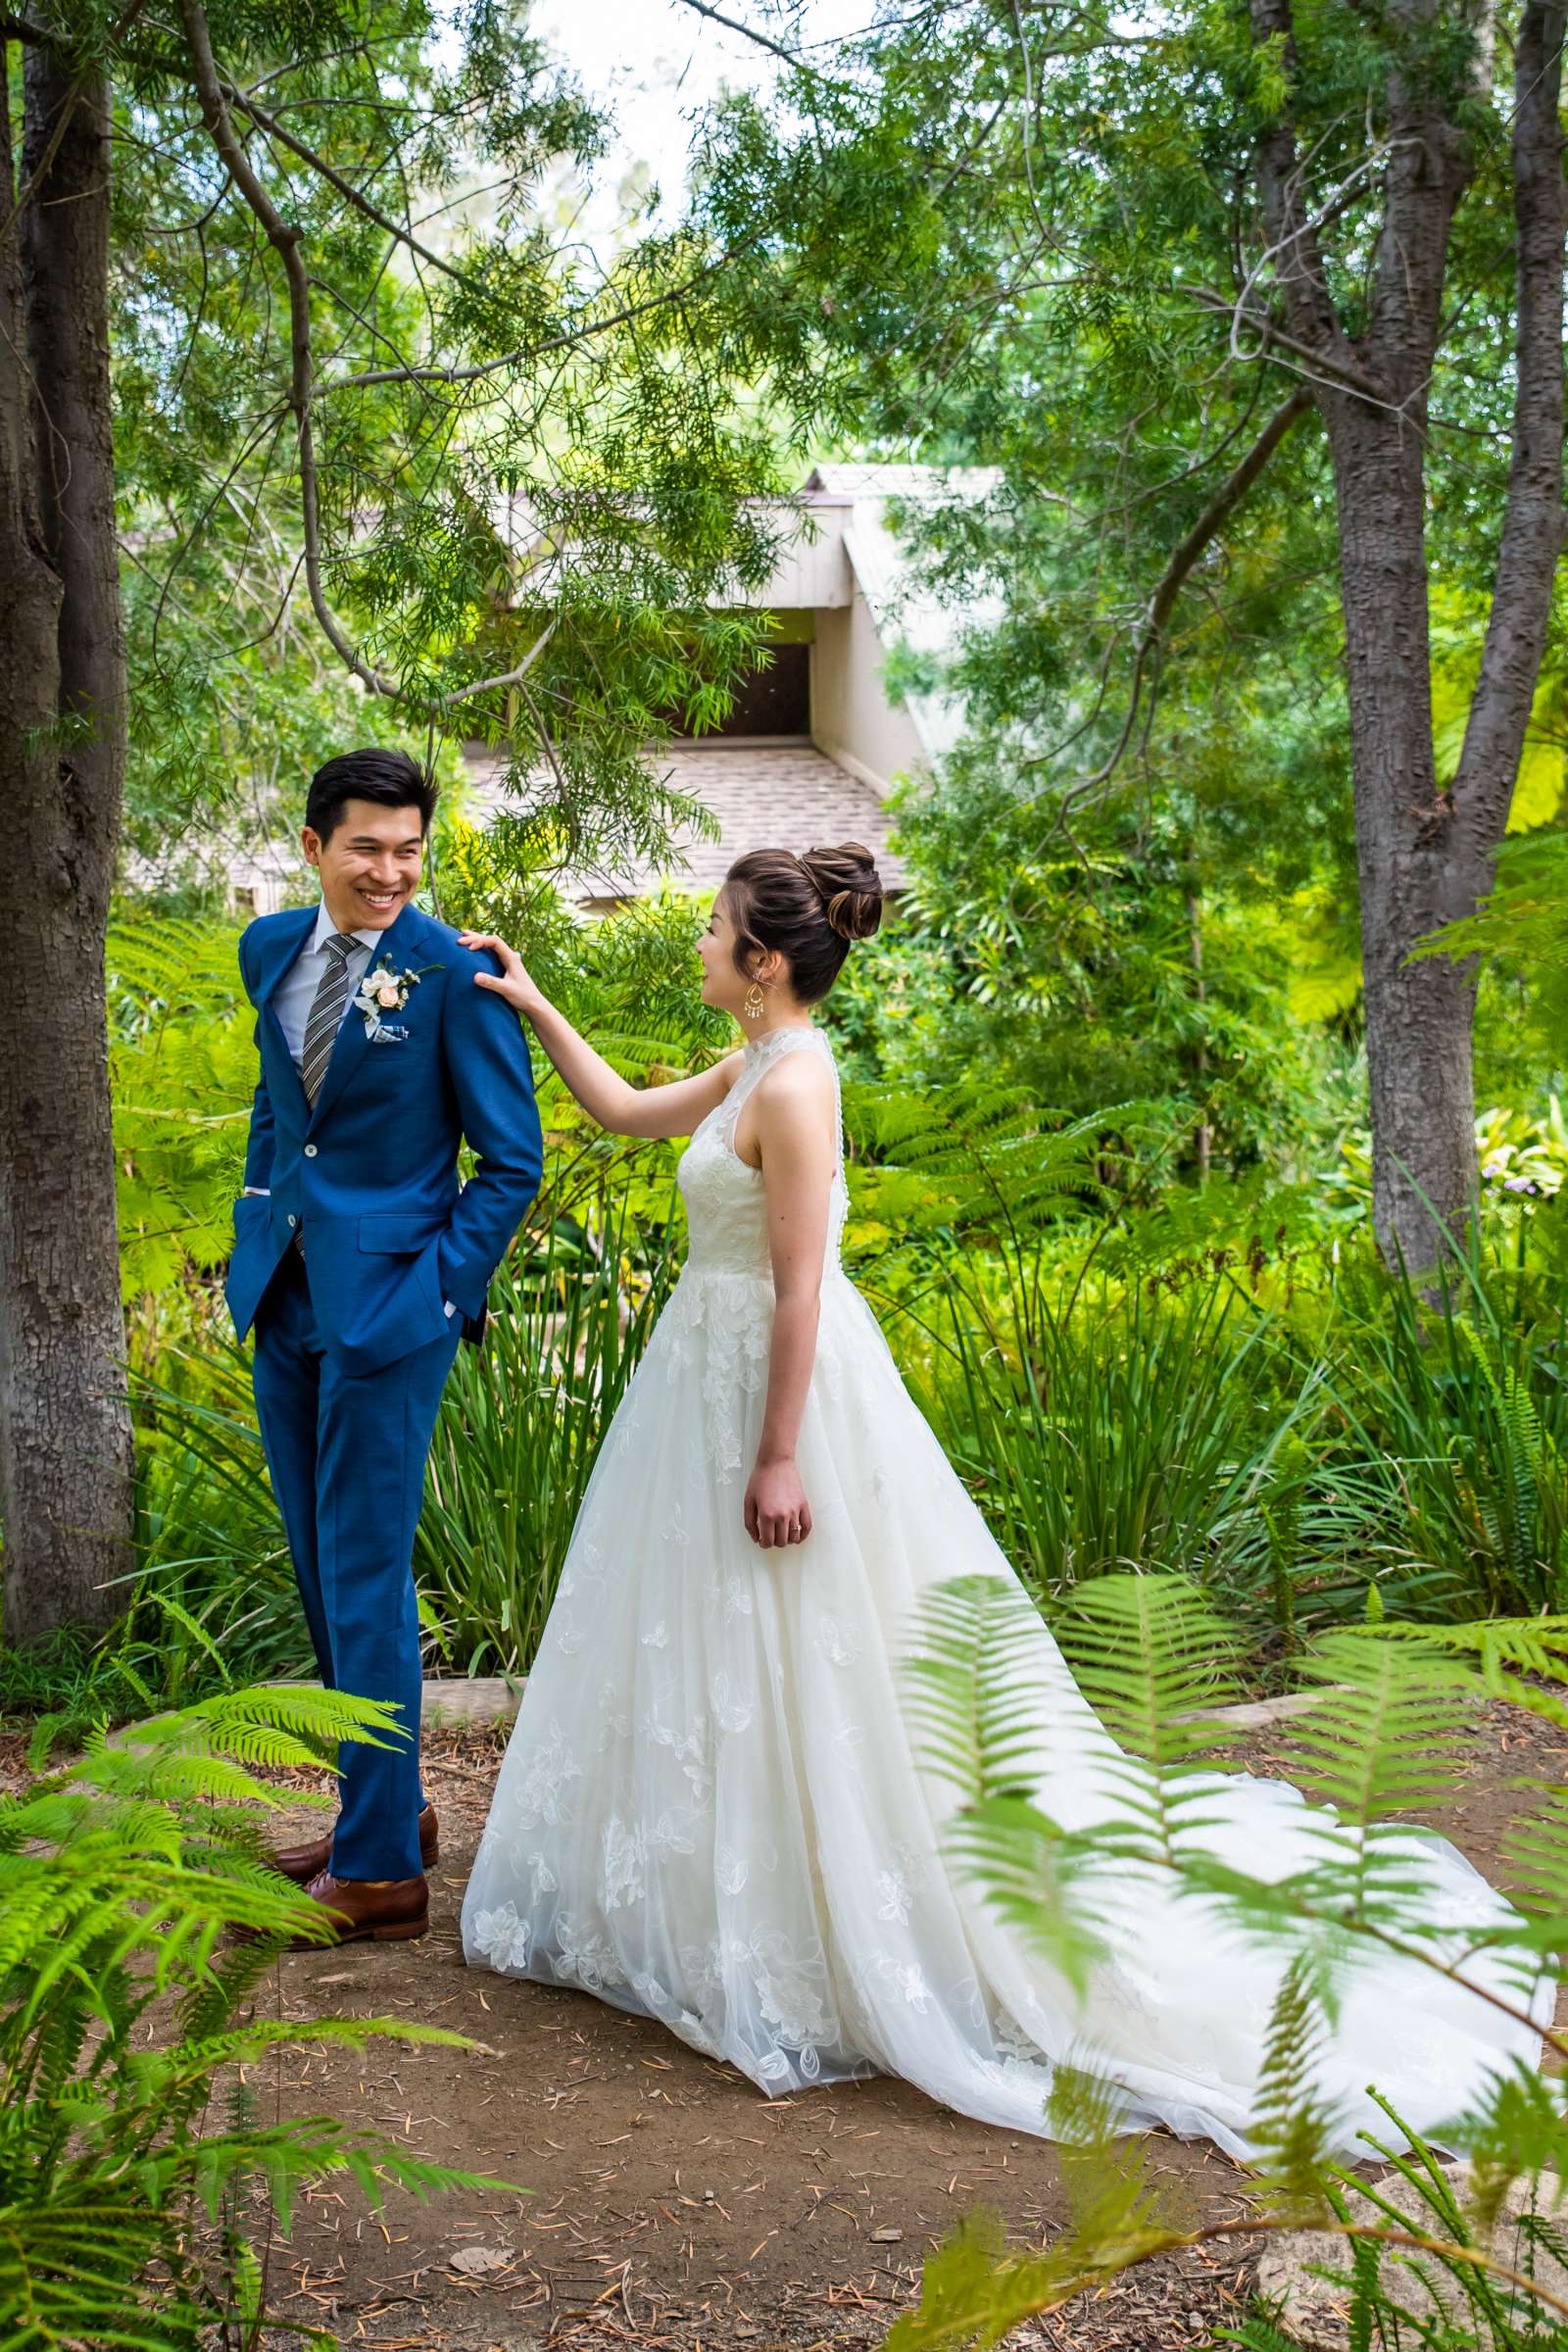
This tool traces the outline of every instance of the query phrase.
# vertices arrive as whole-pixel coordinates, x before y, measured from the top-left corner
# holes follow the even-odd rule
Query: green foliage
[[[622,1074],[642,1084],[704,1066],[733,1043],[734,1023],[700,1001],[701,965],[696,943],[709,914],[705,904],[672,890],[632,900],[603,919],[586,919],[561,893],[552,848],[521,822],[504,817],[486,831],[459,827],[446,854],[440,878],[441,913],[453,924],[498,934],[517,948],[537,984]],[[536,1054],[536,1078],[553,1126],[577,1120],[576,1107],[543,1056]]]
[[[236,963],[237,928],[142,914],[126,914],[112,927],[109,943],[111,1059],[122,1284],[126,1300],[171,1291],[187,1271],[209,1272],[224,1263],[232,1240],[231,1203],[240,1187],[256,1069],[251,1020]]]
[[[456,773],[461,742],[477,736],[502,755],[524,824],[574,861],[662,847],[678,810],[645,753],[671,723],[715,724],[763,653],[767,622],[735,608],[769,566],[772,533],[760,498],[779,480],[779,436],[811,389],[786,331],[763,336],[734,304],[712,241],[692,229],[654,233],[638,219],[602,269],[571,228],[562,186],[592,173],[606,143],[600,119],[530,33],[524,0],[490,0],[451,16],[419,0],[222,6],[206,11],[238,139],[305,262],[310,300],[291,318],[287,276],[195,106],[180,28],[67,10],[73,67],[105,75],[116,94],[111,335],[131,695],[130,841],[166,897],[184,907],[211,906],[220,850],[255,847],[292,831],[304,780],[325,754],[375,735]],[[291,371],[295,344],[311,338],[313,479],[303,462]]]
[[[1494,887],[1473,918],[1446,926],[1416,950],[1417,956],[1481,957],[1489,982],[1507,993],[1508,1012],[1520,1025],[1538,1064],[1558,1084],[1563,1068],[1563,1038],[1568,1035],[1568,832],[1555,828],[1509,839],[1497,856]]]
[[[281,1801],[262,1771],[324,1766],[340,1740],[380,1741],[398,1736],[386,1709],[318,1690],[275,1688],[233,1692],[143,1724],[115,1741],[94,1734],[81,1760],[0,1804],[0,2340],[9,2352],[47,2352],[83,2343],[141,2352],[258,2341],[266,2316],[266,2242],[253,2242],[256,2200],[285,2234],[301,2187],[339,2175],[377,2206],[390,2185],[423,2196],[441,2188],[493,2189],[506,2185],[414,2158],[384,2136],[321,2116],[269,2122],[233,2075],[306,2042],[359,2049],[374,2034],[462,2047],[461,2036],[386,2018],[270,2020],[258,2013],[257,1994],[280,1948],[296,1934],[323,1936],[321,1915],[264,1863],[254,1817]]]
[[[1556,1611],[1568,1605],[1568,1402],[1560,1376],[1568,1328],[1568,1288],[1560,1259],[1562,1208],[1554,1202],[1520,1230],[1512,1265],[1477,1237],[1436,1314],[1406,1282],[1348,1271],[1340,1293],[1343,1315],[1329,1388],[1366,1480],[1385,1489],[1385,1521],[1409,1558],[1436,1570],[1446,1611]]]
[[[1337,1527],[1331,1505],[1312,1506],[1309,1469],[1298,1451],[1287,1468],[1283,1452],[1299,1424],[1315,1425],[1321,1379],[1309,1375],[1288,1402],[1280,1333],[1227,1269],[1170,1297],[1141,1286],[1101,1288],[1040,1249],[1012,1266],[959,1250],[945,1255],[929,1286],[898,1301],[888,1324],[897,1346],[907,1328],[922,1345],[902,1347],[922,1406],[1015,1568],[1042,1596],[1066,1592],[1084,1580],[1127,1564],[1194,1572],[1232,1595],[1260,1583],[1265,1571],[1265,1509],[1307,1508],[1318,1565],[1332,1545],[1348,1547],[1362,1532],[1352,1519]]]
[[[48,1739],[63,1745],[80,1740],[97,1723],[122,1721],[247,1685],[315,1672],[283,1531],[270,1489],[252,1400],[248,1359],[231,1342],[208,1341],[200,1347],[164,1345],[158,1352],[159,1377],[138,1372],[130,1385],[136,1436],[134,1567],[122,1594],[122,1614],[98,1641],[68,1632],[20,1651],[0,1646],[0,1720],[43,1718]]]
[[[469,1673],[523,1672],[531,1665],[602,1436],[635,1372],[676,1271],[669,1227],[649,1246],[629,1212],[628,1155],[616,1154],[595,1167],[597,1200],[551,1224],[538,1250],[511,1262],[492,1291],[491,1319],[483,1350],[461,1350],[442,1401],[414,1556],[422,1619],[442,1663]]]

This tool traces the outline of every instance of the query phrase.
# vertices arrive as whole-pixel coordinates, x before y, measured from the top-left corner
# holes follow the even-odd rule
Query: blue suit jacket
[[[239,1199],[225,1293],[237,1333],[243,1339],[282,1255],[302,1230],[317,1322],[328,1350],[350,1372],[370,1372],[449,1332],[448,1299],[478,1334],[489,1282],[539,1185],[543,1151],[527,1046],[516,1013],[499,997],[474,985],[476,971],[497,969],[494,958],[460,947],[456,933],[409,904],[379,940],[369,966],[421,972],[404,1009],[382,1015],[385,1027],[405,1034],[372,1042],[357,1006],[343,1023],[314,1107],[310,1105],[270,1000],[314,930],[317,908],[288,910],[254,920],[238,943],[241,975],[256,1011],[261,1073],[252,1115],[244,1182],[270,1195]],[[478,1155],[475,1173],[460,1188],[457,1155],[464,1137]]]

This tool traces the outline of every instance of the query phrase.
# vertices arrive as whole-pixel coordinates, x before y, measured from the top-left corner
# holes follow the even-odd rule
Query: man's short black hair
[[[428,836],[440,788],[406,752],[369,748],[339,755],[323,763],[312,777],[304,819],[325,843],[340,820],[345,803],[356,798],[391,808],[414,807],[419,810],[421,834]]]

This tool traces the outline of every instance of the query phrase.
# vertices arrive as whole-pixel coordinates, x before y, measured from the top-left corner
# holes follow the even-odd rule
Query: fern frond
[[[1544,2076],[1515,2058],[1507,2070],[1497,2073],[1468,2115],[1457,2121],[1448,2136],[1468,2155],[1471,2164],[1470,2200],[1479,2230],[1489,2233],[1514,2182],[1545,2176],[1568,2180],[1568,2082],[1561,2074]]]
[[[1345,1900],[1365,1916],[1403,1914],[1423,1899],[1417,1838],[1381,1829],[1390,1816],[1433,1808],[1448,1799],[1457,1784],[1476,1698],[1475,1678],[1461,1660],[1443,1653],[1395,1645],[1369,1630],[1327,1635],[1300,1663],[1303,1677],[1322,1686],[1319,1703],[1285,1730],[1286,1777],[1333,1811],[1313,1813],[1309,1823],[1330,1881],[1338,1873]]]
[[[1568,1683],[1568,1615],[1497,1617],[1437,1625],[1389,1618],[1366,1630],[1366,1637],[1447,1654],[1472,1663],[1480,1690],[1487,1698],[1505,1700],[1568,1730],[1568,1698],[1562,1687]]]
[[[1239,1636],[1206,1593],[1189,1578],[1166,1574],[1100,1576],[1077,1590],[1056,1619],[1057,1638],[1083,1692],[1113,1737],[1158,1767],[1171,1768],[1235,1737],[1213,1711],[1242,1696]]]
[[[1001,2218],[984,2208],[965,2217],[955,2232],[923,2260],[920,2300],[914,2311],[901,2315],[886,2338],[886,2352],[956,2352],[956,2348],[974,2346],[979,2352],[1001,2343],[1020,2322],[1052,2304],[1066,2277],[1055,2255],[1025,2256],[1007,2251]]]
[[[1174,2181],[1153,2182],[1148,2175],[1148,2142],[1130,2131],[1128,2094],[1110,2078],[1088,2063],[1057,2066],[1046,2114],[1052,2136],[1057,2142],[1071,2219],[1070,2234],[1054,2248],[1065,2265],[1084,2278],[1113,2273],[1152,2242],[1178,2235],[1195,2224],[1198,2215],[1191,2194]]]
[[[850,1086],[845,1089],[846,1121],[852,1136],[872,1146],[883,1164],[916,1173],[931,1202],[926,1221],[1004,1232],[1015,1239],[1065,1219],[1078,1221],[1103,1207],[1108,1197],[1103,1171],[1107,1130],[1130,1136],[1149,1110],[1137,1102],[1112,1105],[1080,1119],[1050,1126],[1028,1091],[972,1071],[950,1085],[914,1091]]]
[[[1020,1587],[1002,1577],[977,1575],[955,1579],[922,1594],[910,1628],[911,1650],[903,1662],[910,1717],[930,1769],[956,1786],[970,1804],[1026,1793],[1034,1778],[1024,1767],[1038,1742],[1038,1661],[1047,1643],[1040,1618]]]
[[[949,1827],[945,1842],[955,1861],[980,1884],[986,1903],[1059,1973],[1080,1998],[1088,1992],[1094,1967],[1108,1956],[1110,1946],[1097,1919],[1097,1898],[1103,1900],[1100,1878],[1109,1857],[1101,1838],[1070,1834],[1035,1805],[1016,1798],[997,1797],[962,1807]]]
[[[1320,2096],[1314,2082],[1333,2021],[1332,1995],[1305,1955],[1296,1954],[1283,1976],[1273,2004],[1249,2132],[1254,2145],[1259,2196],[1298,2226],[1311,2226],[1326,2217],[1323,2180],[1335,2147],[1345,2143],[1347,2122],[1339,2105]]]

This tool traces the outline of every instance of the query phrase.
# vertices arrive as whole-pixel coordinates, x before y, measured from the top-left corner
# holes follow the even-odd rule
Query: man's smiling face
[[[324,840],[308,824],[301,835],[307,859],[318,868],[323,899],[333,922],[341,932],[389,928],[419,884],[424,844],[421,813],[416,807],[388,808],[354,797],[343,802],[336,823]]]

